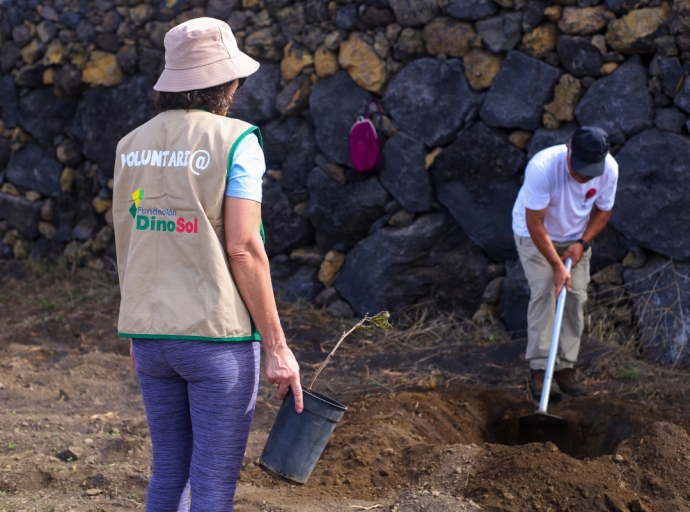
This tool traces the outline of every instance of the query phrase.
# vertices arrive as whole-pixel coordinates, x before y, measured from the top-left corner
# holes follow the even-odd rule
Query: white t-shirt
[[[607,155],[605,162],[605,170],[603,174],[583,184],[579,183],[570,175],[567,164],[567,148],[565,144],[548,148],[536,154],[527,165],[524,182],[519,192],[513,211],[513,232],[519,236],[530,237],[525,218],[525,209],[538,210],[547,209],[544,223],[547,231],[553,241],[558,242],[575,241],[583,236],[593,207],[595,204],[601,211],[608,211],[613,208],[618,178],[618,164],[611,155]]]
[[[231,171],[226,190],[225,195],[228,196],[252,200],[261,203],[262,199],[262,177],[266,170],[265,160],[263,151],[255,134],[250,134],[243,139],[238,145],[233,156]]]

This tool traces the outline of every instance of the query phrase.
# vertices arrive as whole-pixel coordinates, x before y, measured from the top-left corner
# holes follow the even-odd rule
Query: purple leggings
[[[260,347],[259,342],[217,343],[183,340],[155,339],[133,339],[135,362],[148,422],[153,450],[153,467],[147,495],[147,512],[187,512],[192,488],[191,512],[231,512],[238,478],[254,413],[260,372]]]

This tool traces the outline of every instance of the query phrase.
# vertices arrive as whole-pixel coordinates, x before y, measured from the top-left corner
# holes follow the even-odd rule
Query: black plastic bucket
[[[295,410],[294,396],[291,389],[281,406],[260,458],[260,467],[271,475],[284,479],[293,484],[304,484],[308,479],[329,439],[335,427],[348,408],[325,395],[312,391],[303,390],[304,410],[300,415]]]

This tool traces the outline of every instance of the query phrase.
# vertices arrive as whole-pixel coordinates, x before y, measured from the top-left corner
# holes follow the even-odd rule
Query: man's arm
[[[230,267],[234,281],[259,331],[266,354],[266,373],[269,383],[279,385],[278,397],[284,399],[290,386],[294,392],[296,412],[302,412],[303,403],[298,364],[286,341],[280,322],[272,289],[268,259],[260,236],[261,204],[254,201],[232,197],[225,197],[224,214],[226,245]]]
[[[586,229],[581,239],[590,244],[596,236],[598,236],[607,224],[610,218],[612,210],[606,211],[602,211],[594,204]],[[569,247],[561,257],[562,261],[565,261],[569,256],[573,261],[573,268],[579,263],[584,253],[584,247],[578,241]]]
[[[544,223],[547,209],[537,210],[531,210],[526,208],[525,217],[528,230],[531,238],[536,247],[549,263],[553,269],[554,277],[554,284],[557,297],[565,284],[567,290],[571,291],[571,277],[570,273],[566,268],[558,254],[546,229]]]
[[[582,239],[588,243],[591,243],[595,237],[599,235],[608,223],[612,212],[612,210],[604,211],[600,210],[595,204],[594,206],[584,233]]]

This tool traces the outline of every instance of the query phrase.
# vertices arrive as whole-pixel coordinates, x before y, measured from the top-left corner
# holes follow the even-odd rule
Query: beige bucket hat
[[[259,63],[244,53],[240,51],[230,28],[224,21],[205,17],[191,20],[176,26],[167,33],[164,38],[165,54],[165,68],[153,90],[164,92],[181,92],[209,88],[251,75],[259,69]]]

